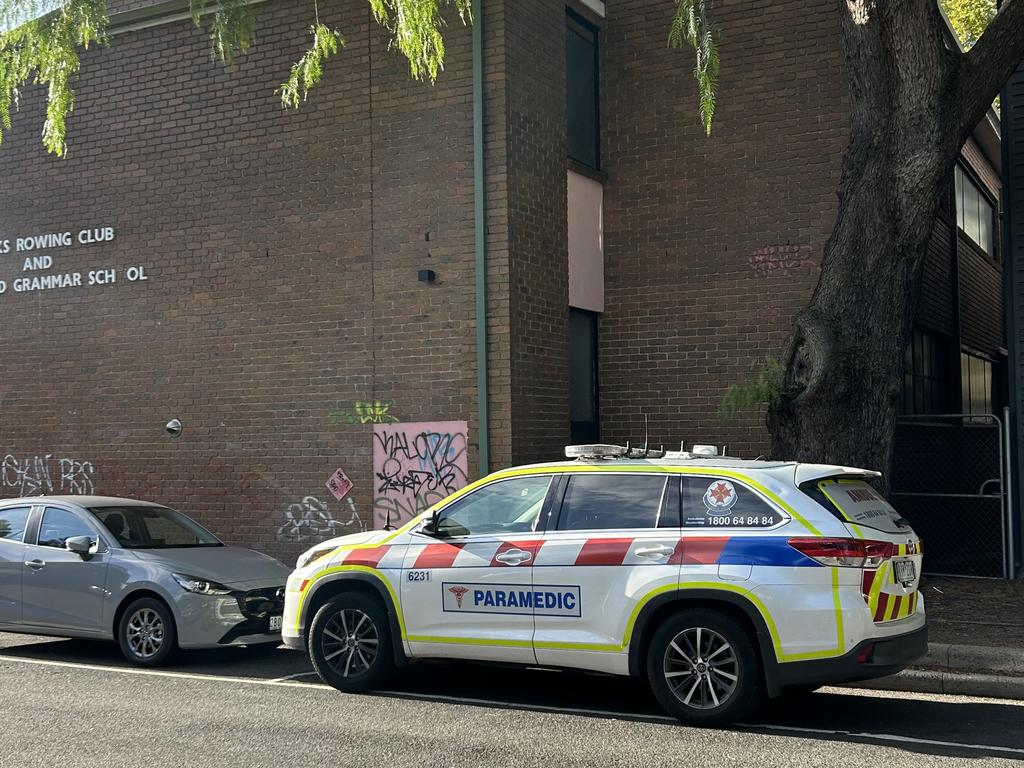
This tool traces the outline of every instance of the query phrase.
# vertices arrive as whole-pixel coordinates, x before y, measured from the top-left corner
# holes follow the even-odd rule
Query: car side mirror
[[[421,531],[429,536],[440,537],[444,535],[438,532],[438,527],[440,516],[439,511],[436,511],[422,528]]]
[[[65,542],[65,548],[69,551],[79,555],[84,560],[90,559],[93,553],[92,550],[94,543],[90,536],[77,536],[75,537],[69,537]]]

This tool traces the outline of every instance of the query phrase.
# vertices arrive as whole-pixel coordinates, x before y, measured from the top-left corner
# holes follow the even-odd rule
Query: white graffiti
[[[3,489],[15,489],[19,496],[31,496],[57,493],[73,495],[88,495],[94,492],[94,480],[95,468],[92,462],[69,458],[54,458],[52,454],[29,456],[20,459],[12,454],[6,454],[0,467]]]
[[[353,500],[349,497],[344,499],[350,512],[349,519],[342,521],[335,520],[328,509],[326,503],[314,496],[306,496],[301,501],[289,505],[285,515],[285,523],[278,528],[277,537],[278,541],[287,542],[301,542],[309,538],[328,538],[354,532],[363,532],[366,526],[359,517]]]

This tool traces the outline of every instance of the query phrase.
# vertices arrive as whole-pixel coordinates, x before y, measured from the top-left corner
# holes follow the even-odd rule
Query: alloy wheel
[[[357,608],[345,608],[333,615],[324,627],[321,644],[324,661],[338,674],[346,678],[360,675],[368,672],[378,655],[379,639],[377,628],[372,618],[365,612]]]
[[[732,646],[721,634],[704,627],[691,627],[680,632],[670,642],[664,654],[663,671],[669,689],[685,706],[703,710],[717,708],[729,700],[737,688],[740,671],[737,656]]]
[[[133,613],[126,626],[126,638],[131,652],[141,659],[149,659],[156,655],[164,645],[165,632],[164,623],[158,612],[149,607],[141,608]]]

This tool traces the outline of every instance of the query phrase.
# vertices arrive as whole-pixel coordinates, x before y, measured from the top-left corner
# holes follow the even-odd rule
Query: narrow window
[[[567,10],[566,25],[566,90],[568,157],[590,168],[600,169],[599,58],[599,30],[574,12]]]

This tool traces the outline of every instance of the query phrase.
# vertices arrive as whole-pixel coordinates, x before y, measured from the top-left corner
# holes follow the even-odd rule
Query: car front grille
[[[237,597],[240,609],[245,617],[262,619],[274,615],[282,615],[284,607],[284,586],[259,589],[242,593]]]

